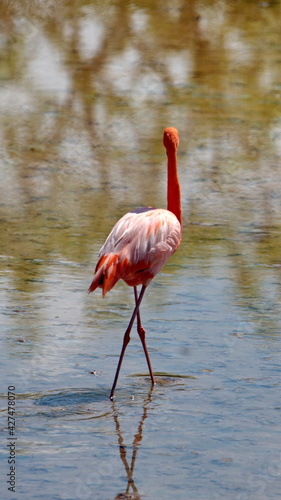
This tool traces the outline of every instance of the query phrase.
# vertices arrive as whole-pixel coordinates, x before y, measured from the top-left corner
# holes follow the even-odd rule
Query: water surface
[[[1,498],[11,498],[5,481],[8,471],[7,438],[7,389],[14,385],[16,396],[16,499],[110,500],[119,498],[172,499],[276,500],[280,495],[281,456],[280,451],[280,387],[281,207],[280,2],[196,2],[115,2],[26,2],[2,4],[1,58],[0,259],[1,403],[4,473],[1,479]],[[125,330],[133,307],[132,290],[120,282],[103,300],[99,292],[87,295],[99,249],[115,221],[133,207],[166,205],[166,159],[161,136],[166,126],[177,126],[180,134],[179,164],[184,218],[183,240],[180,248],[149,288],[143,302],[142,317],[157,383],[151,391],[144,355],[135,331],[123,363],[114,403],[108,399]]]

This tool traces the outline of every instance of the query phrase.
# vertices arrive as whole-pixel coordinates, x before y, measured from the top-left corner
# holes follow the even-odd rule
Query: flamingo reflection
[[[134,437],[132,445],[132,455],[130,465],[127,456],[127,447],[124,443],[121,428],[119,421],[115,401],[112,402],[113,414],[118,440],[120,457],[124,465],[127,477],[127,484],[126,491],[117,495],[114,500],[141,500],[141,495],[139,494],[133,478],[134,469],[138,450],[140,445],[141,445],[142,439],[143,428],[144,422],[147,417],[149,403],[151,402],[152,392],[152,388],[144,402],[143,407],[143,412],[138,426],[137,431]]]

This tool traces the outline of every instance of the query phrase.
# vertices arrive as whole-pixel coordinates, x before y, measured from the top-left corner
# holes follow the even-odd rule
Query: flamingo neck
[[[176,148],[172,147],[167,150],[168,164],[168,174],[167,197],[167,209],[173,213],[177,218],[182,225],[181,197],[180,186],[178,177],[177,168],[177,161]]]

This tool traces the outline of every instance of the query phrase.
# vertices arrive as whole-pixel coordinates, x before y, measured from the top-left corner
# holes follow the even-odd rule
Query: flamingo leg
[[[147,363],[150,375],[152,386],[155,385],[155,380],[149,355],[146,343],[145,336],[145,330],[142,326],[141,321],[139,308],[138,307],[137,314],[137,331],[139,336],[142,343],[142,344],[146,358]],[[138,296],[137,287],[135,286],[134,288],[135,302],[137,306]]]
[[[113,399],[116,386],[120,370],[125,352],[127,346],[130,340],[130,334],[135,318],[138,313],[139,309],[144,293],[147,287],[143,285],[140,293],[136,300],[136,304],[132,315],[128,326],[126,330],[124,335],[122,348],[121,351],[117,368],[113,384],[110,395],[110,399],[112,400]]]

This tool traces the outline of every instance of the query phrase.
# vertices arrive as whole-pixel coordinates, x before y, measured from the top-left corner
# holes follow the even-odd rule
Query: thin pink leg
[[[110,399],[113,399],[116,386],[119,374],[123,359],[126,348],[130,340],[130,334],[135,318],[138,313],[139,309],[146,288],[143,284],[139,297],[137,297],[136,303],[131,319],[127,328],[124,335],[122,349],[120,355],[118,364],[113,384],[110,395]]]
[[[146,343],[145,336],[145,329],[142,327],[139,309],[138,307],[137,314],[137,329],[144,351],[150,375],[152,386],[155,385],[155,380],[149,355]],[[135,301],[137,305],[138,298],[137,287],[134,287],[134,288]]]

